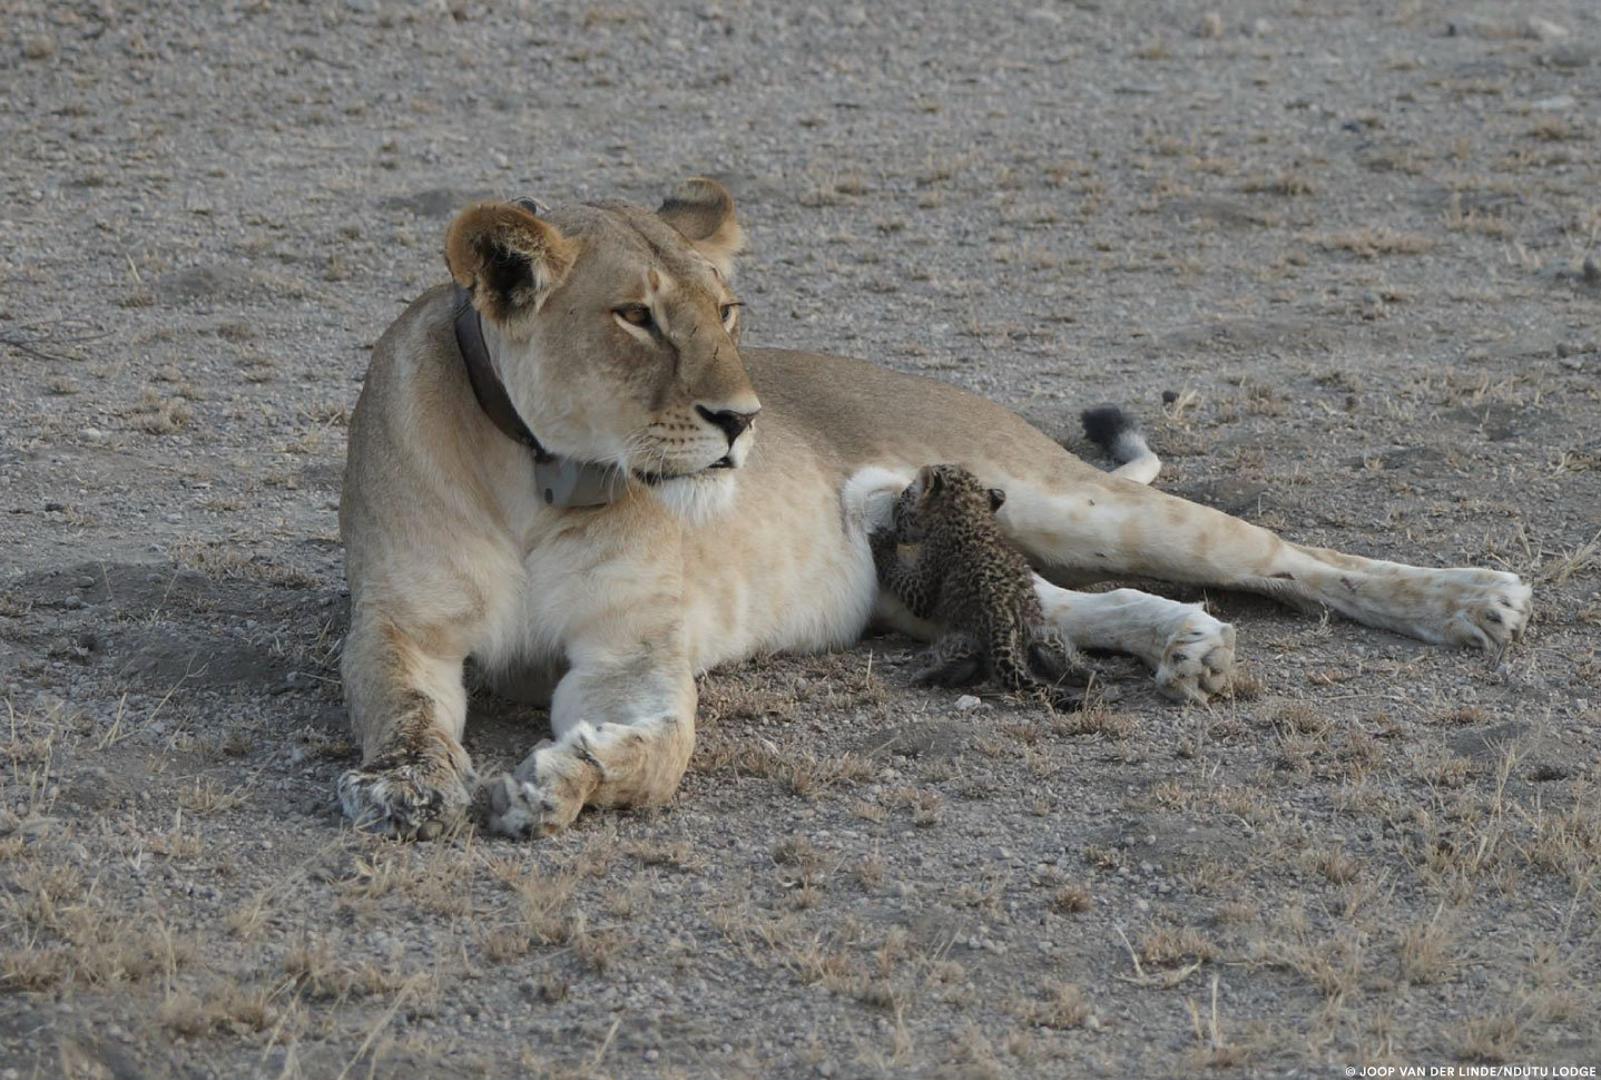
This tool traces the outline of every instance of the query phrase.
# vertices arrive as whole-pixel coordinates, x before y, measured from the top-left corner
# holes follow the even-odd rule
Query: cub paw
[[[486,782],[475,795],[474,806],[479,820],[490,832],[517,839],[552,835],[566,828],[576,819],[596,781],[592,766],[559,745],[536,749],[512,774],[502,774]]]
[[[343,774],[338,781],[338,794],[344,814],[358,828],[404,839],[434,839],[463,819],[470,800],[470,766],[460,765],[448,754],[441,751],[391,753]]]
[[[1181,702],[1205,703],[1210,697],[1227,689],[1234,669],[1235,628],[1198,609],[1187,613],[1170,635],[1155,674],[1157,688],[1168,698]]]

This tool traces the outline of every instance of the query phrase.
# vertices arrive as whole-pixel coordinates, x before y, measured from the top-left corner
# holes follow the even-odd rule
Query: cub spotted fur
[[[985,487],[971,472],[953,464],[924,466],[895,502],[892,528],[871,533],[870,542],[880,583],[905,605],[913,617],[932,621],[943,631],[929,655],[929,663],[916,675],[917,682],[945,686],[971,685],[989,676],[1010,690],[1042,698],[1059,707],[1077,708],[1083,699],[1059,685],[1072,669],[1071,646],[1047,624],[1027,562],[1004,538],[994,516],[1006,500],[1003,490]],[[904,548],[912,545],[916,554],[906,557]]]

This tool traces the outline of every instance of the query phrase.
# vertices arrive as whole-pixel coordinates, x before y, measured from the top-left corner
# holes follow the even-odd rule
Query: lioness
[[[1234,659],[1234,629],[1192,606],[1126,589],[1083,595],[1059,584],[1126,575],[1252,590],[1435,642],[1499,650],[1520,636],[1529,618],[1531,590],[1512,574],[1478,569],[1425,569],[1292,544],[1259,527],[1146,487],[1158,463],[1146,452],[1109,474],[1085,464],[1007,410],[953,387],[833,356],[741,348],[732,260],[743,242],[730,194],[715,182],[694,179],[656,210],[604,202],[538,215],[524,205],[486,202],[463,211],[448,227],[444,255],[455,283],[423,294],[383,335],[352,418],[340,518],[353,605],[342,673],[364,764],[340,778],[340,802],[352,821],[405,836],[432,836],[465,812],[477,781],[461,740],[466,715],[463,662],[471,656],[492,681],[548,699],[554,738],[483,787],[490,827],[513,836],[548,833],[570,824],[583,807],[660,803],[674,793],[693,748],[697,673],[765,651],[834,649],[854,642],[874,616],[878,590],[866,532],[921,464],[954,461],[1008,494],[997,521],[1042,576],[1035,583],[1044,612],[1076,646],[1129,652],[1147,661],[1168,696],[1200,702],[1226,685]],[[577,477],[613,474],[575,506],[545,478],[562,463]],[[877,615],[912,633],[931,629],[885,603]]]

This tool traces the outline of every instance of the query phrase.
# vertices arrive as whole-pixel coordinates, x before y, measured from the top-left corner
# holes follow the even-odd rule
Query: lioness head
[[[446,233],[446,260],[455,281],[471,291],[496,366],[519,413],[540,441],[557,455],[620,466],[676,507],[701,509],[722,502],[753,443],[753,421],[761,408],[737,349],[741,307],[731,288],[732,258],[743,242],[730,194],[715,181],[693,178],[655,211],[615,202],[576,206],[537,216],[515,203],[475,204],[457,216]]]

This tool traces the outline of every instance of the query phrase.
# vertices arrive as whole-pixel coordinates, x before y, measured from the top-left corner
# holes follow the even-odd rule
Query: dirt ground
[[[637,3],[154,3],[0,1],[0,1077],[710,1076],[1338,1076],[1359,1065],[1601,1065],[1601,390],[1601,8],[1586,0],[1340,2]],[[1080,717],[911,689],[912,643],[880,637],[839,656],[772,659],[704,679],[699,746],[680,798],[660,812],[586,814],[568,835],[532,845],[474,836],[408,846],[354,834],[337,813],[334,778],[354,761],[336,674],[346,604],[336,523],[346,421],[375,338],[413,296],[444,277],[441,236],[450,210],[479,194],[658,199],[680,177],[704,171],[733,188],[753,244],[741,270],[749,342],[835,350],[960,383],[1009,403],[1081,454],[1077,409],[1111,399],[1138,412],[1166,465],[1159,485],[1315,543],[1431,565],[1476,564],[1516,570],[1536,584],[1532,634],[1498,662],[1235,595],[1205,597],[1238,630],[1245,671],[1236,697],[1205,708],[1167,705],[1133,660],[1106,659],[1107,700]],[[479,695],[467,746],[484,767],[514,763],[544,733],[541,713]]]

